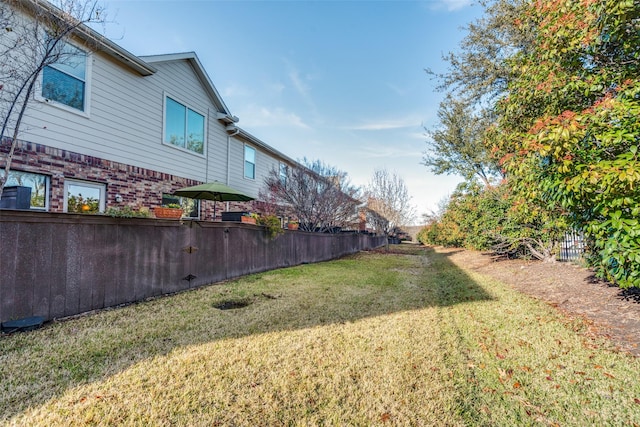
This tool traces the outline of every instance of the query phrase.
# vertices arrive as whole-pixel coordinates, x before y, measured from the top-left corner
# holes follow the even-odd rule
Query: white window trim
[[[286,185],[286,181],[288,180],[289,170],[289,166],[288,164],[283,162],[279,162],[278,171],[278,175],[280,180]],[[283,177],[283,166],[284,168],[285,175]]]
[[[64,191],[63,212],[67,213],[68,209],[68,188],[69,184],[73,184],[80,185],[85,187],[94,188],[100,190],[100,199],[99,212],[104,214],[106,205],[106,184],[97,182],[87,181],[72,179],[65,179],[64,184]]]
[[[201,200],[197,199],[195,199],[195,203],[197,204],[197,216],[191,216],[183,215],[182,219],[183,218],[188,219],[194,219],[199,220],[201,217]],[[163,202],[164,200],[165,194],[168,196],[174,197],[179,199],[184,199],[184,197],[178,196],[168,193],[163,193],[162,196]]]
[[[243,143],[243,157],[242,170],[243,178],[248,180],[255,181],[257,177],[257,156],[258,150],[254,147],[251,145],[245,143],[244,145]],[[254,163],[253,161],[254,169],[254,174],[253,178],[249,177],[246,176],[245,170],[246,162],[247,162],[246,155],[246,148],[248,147],[254,150]]]
[[[34,206],[30,206],[30,210],[45,212],[49,211],[50,207],[49,198],[50,200],[51,181],[51,177],[48,175],[36,172],[17,170],[11,169],[9,173],[14,172],[19,172],[43,176],[45,180],[45,188],[44,201],[45,205],[44,207]],[[0,168],[0,173],[4,174],[4,168]]]
[[[163,91],[162,108],[162,137],[161,141],[162,145],[193,155],[204,158],[206,158],[207,151],[208,131],[208,118],[207,114],[198,109],[194,108],[188,103],[181,99],[166,91]],[[204,117],[203,153],[200,153],[181,147],[166,142],[166,118],[167,98],[171,98],[176,102]]]
[[[51,181],[51,177],[47,175],[44,175],[45,179],[45,188],[44,201],[45,206],[43,207],[35,207],[31,206],[30,209],[32,210],[43,211],[48,212],[50,209],[50,203],[49,201],[50,197]],[[44,174],[39,174],[42,175]]]
[[[48,99],[42,96],[43,74],[44,70],[40,72],[34,93],[35,100],[54,107],[88,118],[90,117],[91,93],[92,85],[91,83],[92,79],[93,53],[75,44],[68,41],[64,41],[86,54],[85,82],[84,110],[79,110],[57,101]]]

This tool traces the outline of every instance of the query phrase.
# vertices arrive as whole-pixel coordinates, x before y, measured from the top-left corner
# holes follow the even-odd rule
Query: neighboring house
[[[238,127],[238,118],[232,115],[194,52],[138,57],[85,27],[67,43],[72,59],[46,68],[25,116],[7,184],[32,187],[31,209],[58,212],[80,211],[103,212],[110,207],[152,208],[174,200],[171,194],[177,189],[205,182],[219,181],[257,198],[268,170],[294,166],[296,162]],[[212,202],[190,204],[188,216],[211,220],[213,212]],[[0,141],[0,170],[4,167],[10,140]],[[245,210],[251,207],[239,204],[231,210]],[[217,206],[218,215],[225,207]]]

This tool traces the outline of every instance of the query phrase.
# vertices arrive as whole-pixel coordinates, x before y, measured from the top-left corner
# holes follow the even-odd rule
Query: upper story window
[[[244,178],[255,179],[255,156],[256,154],[255,149],[245,144],[244,149]]]
[[[41,96],[45,99],[81,111],[86,111],[87,85],[87,53],[67,43],[65,43],[60,52],[59,61],[44,68],[42,76],[42,85]]]
[[[204,154],[205,130],[205,116],[191,109],[179,102],[167,96],[165,99],[165,119],[164,142],[200,154]]]
[[[279,177],[281,182],[286,185],[288,174],[288,165],[284,164],[285,163],[280,163],[279,166]]]

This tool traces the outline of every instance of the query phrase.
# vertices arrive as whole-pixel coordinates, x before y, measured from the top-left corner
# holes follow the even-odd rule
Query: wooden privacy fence
[[[325,234],[288,231],[274,239],[269,239],[263,228],[239,223],[114,218],[102,216],[45,213],[2,210],[0,214],[0,322],[32,316],[41,316],[49,320],[184,290],[248,274],[284,267],[333,259],[347,254],[383,246],[386,237],[358,233]]]

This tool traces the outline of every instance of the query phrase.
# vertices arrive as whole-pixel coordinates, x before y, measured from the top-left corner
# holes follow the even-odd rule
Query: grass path
[[[336,261],[278,270],[145,303],[54,324],[35,332],[0,338],[0,425],[248,425],[489,425],[493,426],[532,425],[640,425],[640,360],[610,350],[606,343],[593,341],[583,336],[586,326],[578,320],[568,320],[548,307],[487,278],[463,271],[451,263],[444,254],[412,246],[401,246],[402,254],[362,253]],[[216,309],[222,302],[245,302],[247,307],[231,310]]]

